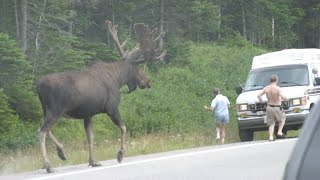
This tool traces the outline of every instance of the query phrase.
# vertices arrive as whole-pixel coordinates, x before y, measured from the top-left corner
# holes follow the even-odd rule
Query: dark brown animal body
[[[53,172],[47,153],[45,141],[48,134],[56,146],[58,155],[60,159],[65,160],[66,158],[64,153],[63,146],[54,136],[51,131],[52,126],[55,124],[59,117],[63,116],[67,118],[83,119],[89,147],[89,166],[100,166],[101,164],[94,161],[93,153],[93,148],[92,117],[97,114],[101,113],[105,113],[110,117],[114,124],[120,128],[121,136],[121,147],[118,153],[117,159],[120,163],[123,158],[125,150],[125,138],[126,128],[121,120],[118,108],[120,101],[120,88],[125,85],[129,87],[129,92],[133,91],[138,87],[142,89],[150,87],[149,79],[145,73],[139,68],[139,64],[146,60],[163,58],[165,52],[158,57],[154,57],[154,48],[149,48],[154,46],[150,29],[140,23],[136,28],[140,45],[140,49],[137,45],[131,52],[125,52],[120,45],[118,47],[120,54],[125,60],[111,63],[101,62],[97,62],[85,70],[74,72],[63,72],[50,74],[43,77],[38,81],[37,88],[38,95],[42,106],[44,119],[42,126],[40,128],[40,141],[44,163],[44,167],[48,173]],[[112,26],[112,22],[106,21],[107,28],[113,36],[114,40],[119,44],[116,31],[116,26]],[[144,56],[143,60],[137,58]]]
[[[130,93],[138,86],[142,89],[150,87],[149,82],[149,78],[136,67],[132,65],[128,62],[124,61],[125,62],[104,63],[106,62],[97,62],[87,69],[79,72],[66,72],[56,73],[45,76],[40,79],[37,88],[40,100],[45,111],[49,110],[52,116],[58,116],[62,115],[65,117],[75,118],[79,119],[88,118],[99,113],[106,113],[109,115],[113,114],[120,102],[120,95],[119,90],[123,85],[128,85]]]

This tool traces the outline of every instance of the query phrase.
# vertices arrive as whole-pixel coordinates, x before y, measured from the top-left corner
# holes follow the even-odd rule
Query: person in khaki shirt
[[[284,127],[286,118],[285,113],[281,105],[283,101],[287,101],[287,97],[283,95],[283,94],[280,87],[278,85],[277,87],[278,79],[277,75],[272,75],[270,79],[270,85],[267,86],[263,88],[261,92],[257,96],[261,104],[263,102],[262,97],[262,95],[266,94],[267,98],[266,116],[266,120],[267,124],[269,127],[269,141],[273,141],[275,140],[273,136],[275,124],[276,122],[280,122],[279,123],[278,131],[276,137],[279,138],[286,138],[285,134],[282,133],[283,127]]]

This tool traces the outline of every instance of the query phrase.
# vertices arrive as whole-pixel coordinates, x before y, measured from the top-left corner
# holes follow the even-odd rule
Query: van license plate
[[[265,113],[262,111],[257,111],[257,113],[255,113],[259,116],[263,115]]]

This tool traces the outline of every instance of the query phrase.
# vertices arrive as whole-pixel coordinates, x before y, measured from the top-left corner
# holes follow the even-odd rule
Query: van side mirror
[[[242,93],[243,90],[241,86],[237,86],[236,88],[236,92],[238,95]]]
[[[318,74],[318,69],[317,68],[313,68],[312,71],[313,74]]]
[[[320,77],[315,77],[314,81],[314,85],[317,86],[319,86],[320,84]]]

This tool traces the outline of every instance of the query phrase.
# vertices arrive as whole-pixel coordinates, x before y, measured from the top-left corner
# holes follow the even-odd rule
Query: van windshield
[[[272,74],[276,74],[278,77],[278,86],[282,87],[295,86],[305,86],[309,85],[308,70],[307,65],[287,65],[285,66],[280,66],[264,68],[252,70],[249,74],[245,85],[243,89],[243,91],[248,91],[257,90],[261,89],[270,84],[270,78]]]

